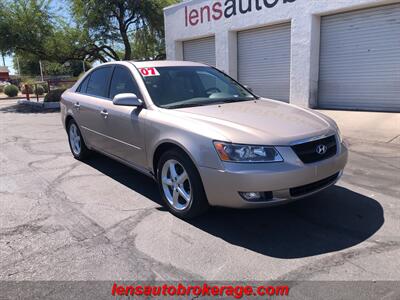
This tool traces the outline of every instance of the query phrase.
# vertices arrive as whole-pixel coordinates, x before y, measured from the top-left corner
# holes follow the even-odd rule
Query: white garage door
[[[252,88],[255,93],[261,96],[279,100],[289,102],[290,92],[290,44],[291,38],[290,23],[283,24],[238,32],[238,78],[239,82]]]
[[[189,61],[199,62],[214,66],[216,65],[215,46],[215,37],[209,37],[205,38],[187,41],[183,41],[183,54],[184,60]]]
[[[400,111],[400,4],[322,17],[321,30],[320,74],[319,83],[319,106],[325,108],[336,108],[387,111]]]

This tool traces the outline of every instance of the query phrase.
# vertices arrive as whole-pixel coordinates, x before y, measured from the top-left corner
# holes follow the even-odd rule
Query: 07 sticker
[[[142,76],[146,77],[151,76],[158,76],[160,75],[156,68],[152,67],[148,67],[146,68],[139,68],[139,70],[142,75]]]

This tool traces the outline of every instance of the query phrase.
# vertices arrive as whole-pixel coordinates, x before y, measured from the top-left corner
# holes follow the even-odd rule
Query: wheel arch
[[[193,157],[187,149],[183,146],[175,142],[169,141],[164,141],[160,143],[159,143],[156,148],[152,156],[152,167],[153,173],[155,178],[157,178],[157,167],[160,157],[161,159],[162,154],[169,150],[174,149],[178,149],[176,150],[181,151],[186,154],[186,155],[193,163],[198,173],[199,171],[197,167],[196,162]]]
[[[64,126],[67,133],[68,135],[68,126],[69,122],[74,121],[77,125],[80,131],[83,141],[88,149],[92,149],[89,143],[87,142],[88,140],[85,134],[86,133],[82,131],[77,121],[72,114],[68,114],[65,118],[65,121]]]
[[[190,153],[190,151],[183,146],[175,142],[169,141],[163,141],[157,145],[156,149],[153,154],[152,158],[153,158],[152,164],[153,170],[153,174],[156,181],[158,180],[157,167],[160,158],[161,158],[162,154],[169,150],[174,149],[178,149],[176,150],[180,151],[186,155],[190,160],[193,164],[195,172],[196,172],[201,183],[201,188],[203,191],[207,205],[209,205],[209,203],[205,190],[204,183],[197,164],[196,161]]]
[[[74,120],[76,123],[76,121],[72,115],[68,114],[65,119],[65,126],[64,126],[67,132],[68,129],[68,125],[71,120]]]

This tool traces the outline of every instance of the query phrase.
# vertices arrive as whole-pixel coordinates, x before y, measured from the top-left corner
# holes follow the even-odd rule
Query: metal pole
[[[35,84],[35,90],[37,101],[38,103],[39,101],[39,96],[37,90],[37,86],[39,85]]]
[[[21,74],[19,60],[18,56],[16,56],[18,71],[18,75],[21,76]]]
[[[44,81],[43,74],[42,63],[40,59],[39,61],[40,69],[41,77],[41,81]]]
[[[85,57],[82,62],[83,70],[84,74],[86,72],[85,63]]]
[[[29,102],[30,100],[29,89],[29,85],[25,84],[26,98]]]

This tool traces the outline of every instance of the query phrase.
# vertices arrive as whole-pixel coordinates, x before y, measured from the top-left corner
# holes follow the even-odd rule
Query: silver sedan
[[[209,206],[220,206],[242,208],[252,208],[280,204],[305,197],[328,187],[339,179],[347,161],[347,149],[342,141],[339,129],[333,120],[317,112],[270,99],[261,98],[219,70],[199,63],[172,61],[153,61],[149,62],[115,62],[103,64],[89,71],[71,88],[63,93],[61,103],[62,121],[67,131],[72,155],[79,160],[86,158],[94,150],[115,159],[153,178],[157,181],[162,198],[172,213],[181,218],[190,218],[205,212]]]

